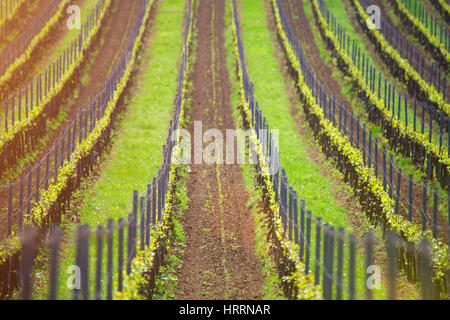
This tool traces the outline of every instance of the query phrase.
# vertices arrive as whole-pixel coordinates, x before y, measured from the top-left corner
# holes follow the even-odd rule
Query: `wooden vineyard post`
[[[118,223],[119,230],[118,231],[118,291],[121,292],[123,291],[123,255],[124,227],[124,222],[123,218],[119,218]]]
[[[355,293],[356,271],[356,238],[354,234],[350,234],[348,240],[349,238],[349,283],[348,281],[349,289],[349,299],[354,301],[355,297]]]
[[[50,232],[50,266],[49,287],[49,291],[48,300],[56,300],[57,298],[58,279],[59,259],[59,254],[60,244],[62,233],[61,229],[57,227],[53,227]]]
[[[102,267],[103,247],[104,229],[102,225],[99,225],[96,231],[97,235],[97,239],[96,265],[95,286],[95,297],[96,301],[101,299],[102,285],[101,286],[102,278]]]
[[[312,215],[311,211],[307,211],[306,230],[306,241],[305,256],[305,274],[308,275],[310,270],[310,257],[311,237],[311,225]]]
[[[342,293],[343,287],[343,283],[344,261],[343,257],[344,253],[344,245],[345,231],[343,227],[342,227],[338,229],[337,233],[338,247],[337,265],[336,286],[336,298],[337,300],[341,300],[343,296]]]
[[[365,246],[366,262],[365,266],[366,270],[365,271],[366,275],[365,279],[366,283],[366,298],[367,300],[371,300],[373,296],[372,293],[372,289],[368,284],[369,277],[368,276],[368,272],[371,268],[373,264],[373,254],[374,238],[373,234],[369,232],[366,236],[365,241]]]
[[[107,294],[106,299],[111,301],[112,297],[112,291],[113,283],[112,279],[113,267],[113,243],[114,227],[114,223],[113,219],[109,219],[107,223]]]
[[[321,236],[322,231],[321,218],[319,217],[315,219],[316,223],[316,233],[315,254],[315,285],[318,285],[320,282],[320,276],[321,258],[320,260]]]
[[[37,250],[36,245],[36,240],[37,234],[36,230],[31,227],[27,226],[24,233],[22,235],[22,251],[21,260],[20,275],[22,287],[22,300],[30,300],[32,293],[32,271],[34,259]]]

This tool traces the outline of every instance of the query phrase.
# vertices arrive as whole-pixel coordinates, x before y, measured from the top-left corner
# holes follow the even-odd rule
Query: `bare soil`
[[[306,16],[303,9],[303,0],[297,1],[282,1],[282,6],[285,13],[293,28],[294,33],[296,34],[301,43],[308,61],[315,73],[315,76],[319,78],[322,83],[341,101],[348,106],[348,102],[341,93],[341,86],[332,76],[334,70],[327,65],[322,59],[320,55],[320,52],[314,41],[314,36],[310,27]]]
[[[261,292],[264,281],[260,264],[255,255],[255,239],[254,222],[251,212],[245,207],[249,198],[245,187],[239,165],[195,164],[192,168],[188,182],[189,208],[181,219],[186,236],[186,247],[183,257],[183,264],[178,275],[180,294],[177,299],[262,299]],[[192,135],[194,121],[202,121],[204,131],[208,128],[217,128],[225,135],[225,129],[234,129],[230,98],[231,86],[226,65],[226,55],[224,46],[225,12],[225,0],[200,0],[195,14],[198,44],[192,78],[193,86],[190,119],[192,123],[188,129]]]

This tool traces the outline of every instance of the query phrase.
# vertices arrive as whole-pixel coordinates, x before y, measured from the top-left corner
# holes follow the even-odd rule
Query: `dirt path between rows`
[[[83,80],[75,83],[71,91],[73,96],[67,98],[67,103],[62,110],[67,113],[64,118],[55,130],[50,133],[46,138],[45,143],[37,149],[36,155],[27,160],[27,165],[35,165],[46,156],[47,150],[51,149],[62,134],[66,127],[75,117],[79,110],[86,107],[91,99],[102,87],[112,67],[121,54],[123,49],[127,43],[129,32],[138,15],[140,1],[127,2],[127,1],[113,0],[112,8],[107,14],[104,21],[105,25],[101,30],[96,42],[90,51],[91,55],[87,57],[88,61],[83,64],[80,74]],[[0,234],[5,234],[7,225],[8,188],[0,188]],[[27,166],[22,161],[21,164],[22,171],[15,177],[19,179],[27,174]],[[18,215],[13,215],[13,225],[18,224]],[[41,172],[45,172],[45,161],[41,162]],[[43,180],[41,175],[41,189],[43,186]],[[50,157],[52,166],[54,157]]]
[[[161,0],[155,0],[152,6],[149,17],[142,40],[142,45],[139,49],[133,70],[124,92],[122,94],[123,98],[118,101],[118,107],[120,110],[120,114],[116,119],[114,123],[114,129],[111,133],[111,146],[102,155],[99,162],[94,167],[78,189],[80,193],[79,196],[72,196],[71,200],[71,206],[65,213],[67,223],[76,224],[80,222],[80,212],[83,206],[87,196],[85,192],[98,182],[105,173],[105,170],[114,157],[117,150],[114,149],[114,145],[117,141],[118,137],[123,133],[123,122],[125,118],[130,116],[128,112],[131,105],[125,101],[129,101],[142,84],[143,77],[152,58],[152,53],[154,34],[158,31],[155,22],[161,2]],[[34,277],[33,294],[42,297],[46,295],[47,285],[46,279],[50,276],[46,272],[45,276]],[[73,239],[70,233],[64,233],[61,247],[62,257],[65,257],[72,244]],[[47,271],[45,268],[47,261],[45,258],[37,268],[41,268]]]
[[[50,61],[49,61],[52,56],[51,52],[55,52],[68,32],[66,24],[66,10],[69,5],[77,5],[81,8],[84,0],[72,0],[63,10],[63,14],[52,26],[50,30],[32,51],[30,57],[14,71],[10,79],[4,83],[0,88],[0,100],[5,99],[11,95],[17,89],[33,79],[46,68]],[[30,13],[26,10],[21,10],[26,12],[27,16],[31,15],[31,17],[27,18],[29,21],[23,28],[17,36],[26,31],[29,26],[35,18],[39,17],[51,2],[51,0],[42,0],[38,3],[32,6],[38,8]]]
[[[294,32],[300,41],[304,50],[306,59],[315,72],[315,76],[319,78],[323,84],[325,84],[328,89],[331,89],[332,93],[341,101],[345,104],[350,105],[341,92],[342,89],[340,84],[332,77],[333,71],[321,58],[319,50],[314,41],[314,36],[310,27],[306,16],[303,9],[303,0],[294,1],[288,0],[290,1],[281,1],[284,12],[290,22]]]
[[[181,294],[176,299],[260,299],[264,280],[259,262],[255,255],[255,242],[254,221],[251,213],[246,207],[248,197],[239,165],[193,164],[188,183],[189,208],[182,218],[182,222],[186,236],[186,247],[183,257],[183,264],[178,275]],[[192,77],[193,85],[189,131],[193,134],[194,121],[202,121],[204,133],[207,128],[218,128],[225,137],[225,130],[234,128],[230,99],[231,87],[228,71],[226,67],[226,55],[224,46],[225,12],[225,0],[200,0],[195,14],[198,44]]]

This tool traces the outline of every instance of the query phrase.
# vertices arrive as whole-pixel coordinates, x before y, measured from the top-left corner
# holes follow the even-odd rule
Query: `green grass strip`
[[[291,107],[282,74],[279,70],[279,63],[276,58],[274,45],[267,26],[264,6],[254,4],[246,0],[242,0],[241,20],[242,30],[242,40],[244,45],[249,75],[255,86],[255,96],[272,129],[279,129],[279,143],[281,164],[285,169],[288,175],[290,184],[296,189],[302,199],[306,200],[307,207],[321,216],[328,221],[338,226],[349,226],[345,210],[338,205],[328,179],[321,175],[321,168],[313,162],[301,137],[298,132],[298,128],[294,120],[291,116]]]
[[[282,74],[279,70],[279,63],[275,57],[275,48],[266,23],[260,23],[267,20],[264,8],[261,4],[254,3],[249,0],[243,0],[242,5],[241,16],[242,38],[245,50],[249,75],[255,87],[255,96],[271,128],[280,130],[279,135],[280,161],[288,176],[290,185],[298,192],[300,198],[305,200],[307,209],[312,211],[315,217],[319,217],[336,227],[343,227],[347,230],[351,229],[346,209],[341,207],[337,201],[329,180],[321,174],[321,168],[313,162],[307,150],[304,138],[299,135],[297,126],[291,115],[291,108]],[[357,260],[357,292],[364,292],[364,269],[362,256],[358,255]],[[312,224],[312,241],[311,248],[315,248],[315,232]]]
[[[126,216],[131,210],[131,196],[134,189],[142,190],[157,172],[162,162],[162,147],[166,139],[172,112],[173,98],[176,92],[177,85],[178,65],[182,43],[182,24],[184,16],[184,7],[181,0],[164,0],[158,8],[158,13],[153,24],[158,27],[152,37],[151,43],[143,43],[144,49],[140,59],[149,59],[148,65],[132,91],[132,95],[126,102],[127,113],[121,123],[120,134],[117,138],[108,157],[102,166],[99,180],[89,187],[89,191],[84,195],[84,204],[80,211],[81,217],[81,223],[87,223],[93,226],[106,223],[107,219],[115,219]],[[75,249],[72,245],[66,253],[61,270],[66,270],[69,265],[74,264]],[[71,291],[66,288],[65,281],[60,281],[60,297],[71,298]],[[90,268],[94,268],[95,258]],[[72,225],[73,232],[77,225]]]
[[[32,53],[39,43],[41,41],[45,38],[52,28],[59,20],[62,16],[64,12],[64,9],[69,0],[62,0],[55,14],[49,20],[40,32],[33,38],[28,46],[24,52],[10,65],[2,76],[0,76],[0,86],[1,86],[12,77],[13,73],[17,69],[28,60]]]
[[[448,20],[448,19],[450,16],[450,4],[445,1],[447,0],[431,0],[429,1],[433,3],[435,9],[441,14],[444,19],[446,19],[447,24],[449,23]]]
[[[87,198],[82,213],[82,222],[97,224],[103,223],[107,220],[97,213],[109,212],[109,218],[115,218],[123,216],[131,207],[131,195],[134,189],[142,189],[155,175],[162,162],[162,148],[167,134],[172,112],[172,106],[177,84],[176,79],[178,72],[177,64],[182,43],[181,34],[181,22],[183,18],[183,6],[180,6],[180,0],[164,0],[161,6],[155,24],[158,29],[154,36],[151,46],[151,60],[137,86],[137,90],[126,103],[128,111],[123,121],[121,131],[112,151],[112,157],[104,166],[102,176],[91,191],[92,197]],[[149,46],[145,42],[143,46]],[[150,54],[147,49],[146,55]]]
[[[403,58],[400,54],[385,38],[382,32],[376,29],[368,29],[364,32],[373,38],[372,43],[381,49],[379,50],[389,56],[396,63],[403,74],[399,78],[406,83],[413,81],[421,92],[426,96],[430,103],[431,103],[446,114],[449,115],[450,111],[450,105],[443,100],[443,93],[439,93],[436,89],[423,79],[419,73],[410,65],[409,61]],[[369,17],[368,15],[358,0],[350,0],[352,6],[356,11],[358,23],[361,21],[369,21]]]
[[[271,0],[274,8],[278,31],[290,62],[292,66],[298,75],[298,87],[302,93],[303,101],[310,107],[311,113],[318,117],[321,129],[320,134],[327,135],[328,139],[327,144],[335,146],[343,156],[347,158],[354,169],[358,177],[358,184],[353,186],[356,193],[362,192],[372,198],[370,203],[365,202],[368,211],[370,210],[382,219],[384,226],[398,233],[409,242],[416,243],[422,238],[426,238],[431,243],[433,254],[433,260],[436,270],[436,279],[442,279],[446,272],[447,260],[447,247],[437,240],[433,238],[429,230],[422,232],[419,226],[410,222],[395,214],[393,209],[394,205],[392,200],[383,189],[379,180],[373,176],[373,171],[366,168],[363,164],[362,156],[360,151],[350,146],[348,142],[348,138],[341,135],[324,116],[322,109],[317,105],[309,87],[305,84],[302,72],[299,67],[300,63],[295,54],[280,22],[280,17],[278,12],[278,8],[275,4],[275,0]],[[372,210],[377,207],[380,209]],[[360,184],[364,181],[363,185]]]
[[[9,143],[25,130],[36,123],[36,119],[43,114],[45,109],[53,98],[61,92],[66,84],[71,80],[73,74],[84,60],[89,54],[89,50],[93,40],[100,28],[102,22],[111,3],[111,0],[105,0],[102,9],[101,7],[98,23],[91,31],[88,36],[83,38],[84,43],[82,51],[78,54],[76,59],[74,58],[73,62],[70,66],[68,65],[65,73],[61,75],[60,79],[50,91],[42,99],[37,105],[31,106],[29,115],[18,121],[5,132],[0,128],[0,149],[3,153],[6,152],[5,148],[7,148]],[[22,110],[25,107],[24,104],[26,100],[23,100]],[[93,15],[94,11],[93,10],[88,13]],[[16,105],[19,106],[18,100]],[[100,0],[96,0],[99,4]]]
[[[322,31],[324,38],[331,43],[332,43],[338,56],[347,68],[346,73],[352,78],[355,85],[361,89],[367,97],[368,103],[377,107],[385,122],[389,123],[395,131],[399,132],[400,137],[402,137],[413,142],[417,145],[421,145],[427,154],[432,153],[434,158],[435,158],[443,165],[443,170],[447,170],[450,162],[446,148],[444,145],[439,149],[439,145],[429,141],[426,136],[418,131],[414,130],[411,120],[408,125],[395,117],[392,114],[387,108],[382,99],[378,99],[375,91],[371,91],[368,84],[364,79],[361,72],[353,62],[349,55],[343,47],[340,47],[337,36],[334,35],[334,32],[329,29],[325,18],[319,8],[319,4],[316,0],[312,0],[313,11],[317,13],[317,22],[318,26]],[[437,179],[442,184],[443,178],[438,176]],[[422,170],[426,170],[423,166]]]

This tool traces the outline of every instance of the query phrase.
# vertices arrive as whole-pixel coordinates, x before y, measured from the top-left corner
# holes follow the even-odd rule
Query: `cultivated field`
[[[0,0],[0,298],[7,300],[96,300],[395,300],[448,300],[450,292],[450,176],[450,83],[450,4],[442,0]]]

